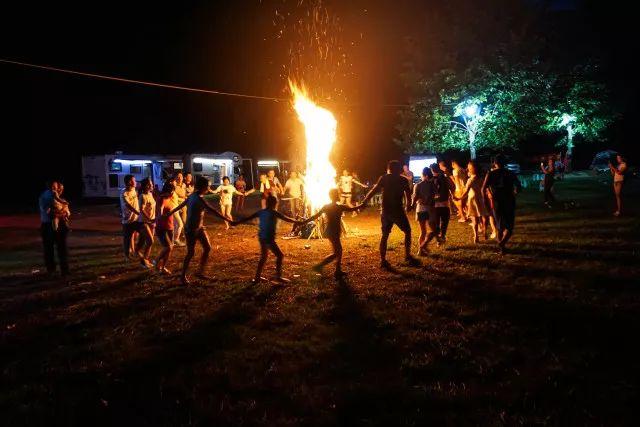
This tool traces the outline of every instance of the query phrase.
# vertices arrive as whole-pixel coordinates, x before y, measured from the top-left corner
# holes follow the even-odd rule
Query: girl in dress
[[[473,242],[477,244],[479,242],[478,233],[482,232],[486,241],[486,234],[487,224],[489,220],[489,211],[485,204],[482,189],[483,181],[478,175],[478,169],[474,161],[468,162],[468,170],[469,176],[465,186],[460,197],[455,197],[454,201],[467,197],[467,201],[466,205],[468,210],[467,215],[471,218],[473,231]]]
[[[467,221],[466,208],[466,199],[462,195],[465,190],[465,186],[467,183],[467,174],[466,170],[459,165],[457,161],[453,161],[452,164],[453,170],[452,175],[452,179],[455,186],[454,198],[454,202],[455,206],[458,211],[459,220],[458,221],[463,223]]]

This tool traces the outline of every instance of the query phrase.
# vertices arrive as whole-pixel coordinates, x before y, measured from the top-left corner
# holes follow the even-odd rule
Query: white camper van
[[[203,176],[209,179],[211,185],[218,185],[222,183],[222,178],[226,176],[230,178],[231,182],[235,182],[239,174],[242,173],[242,164],[244,159],[237,153],[228,151],[218,154],[213,153],[203,154],[193,154],[189,155],[189,161],[187,166],[187,170],[192,173],[194,177]]]
[[[124,176],[131,174],[139,181],[149,176],[156,185],[161,186],[164,179],[169,176],[184,169],[183,156],[137,155],[117,153],[104,155],[82,156],[83,197],[104,197],[115,198],[119,197],[120,189],[124,187]]]

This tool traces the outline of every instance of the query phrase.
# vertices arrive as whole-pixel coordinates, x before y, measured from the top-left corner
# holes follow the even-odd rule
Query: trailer
[[[226,176],[230,178],[231,182],[235,182],[239,175],[245,173],[245,168],[252,175],[244,177],[253,181],[251,166],[244,168],[244,162],[251,162],[251,159],[244,159],[237,153],[228,151],[221,153],[210,153],[192,154],[188,156],[187,169],[195,177],[203,176],[208,179],[211,185],[220,185],[222,182],[222,178]]]
[[[160,186],[167,177],[184,170],[184,160],[182,155],[135,155],[116,152],[115,154],[91,155],[82,157],[83,196],[89,198],[100,198],[104,197],[113,198],[119,197],[120,189],[124,187],[124,177],[129,174],[134,176],[138,182],[145,178],[150,178],[154,184]]]

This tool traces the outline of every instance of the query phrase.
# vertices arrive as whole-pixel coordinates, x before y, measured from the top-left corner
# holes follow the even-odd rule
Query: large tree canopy
[[[600,139],[614,117],[606,98],[606,87],[592,80],[582,71],[559,75],[545,70],[537,64],[526,66],[507,66],[503,64],[493,69],[483,66],[473,66],[458,74],[450,69],[435,74],[432,78],[420,82],[421,93],[409,109],[400,111],[398,143],[409,153],[426,152],[440,152],[450,149],[469,151],[472,159],[478,150],[485,148],[497,149],[515,148],[530,135],[564,131],[568,133],[563,142],[570,153],[574,143],[573,135],[582,136],[575,141]]]
[[[483,148],[501,149],[507,147],[515,147],[521,139],[541,126],[544,116],[539,109],[545,99],[549,99],[554,82],[533,67],[513,67],[495,71],[480,66],[470,68],[458,74],[450,70],[443,71],[423,82],[423,95],[417,99],[410,109],[400,112],[400,122],[398,129],[401,137],[397,140],[407,152],[441,151],[449,149],[469,150],[473,159],[477,150]]]

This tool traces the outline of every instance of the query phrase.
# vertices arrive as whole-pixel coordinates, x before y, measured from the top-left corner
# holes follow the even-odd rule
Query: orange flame
[[[336,139],[337,122],[333,114],[328,110],[318,106],[309,97],[303,85],[298,86],[290,80],[289,83],[291,92],[293,96],[293,106],[300,122],[304,125],[306,144],[306,159],[305,188],[306,198],[312,212],[315,212],[330,201],[328,193],[330,189],[335,187],[336,171],[329,159],[330,154]]]

